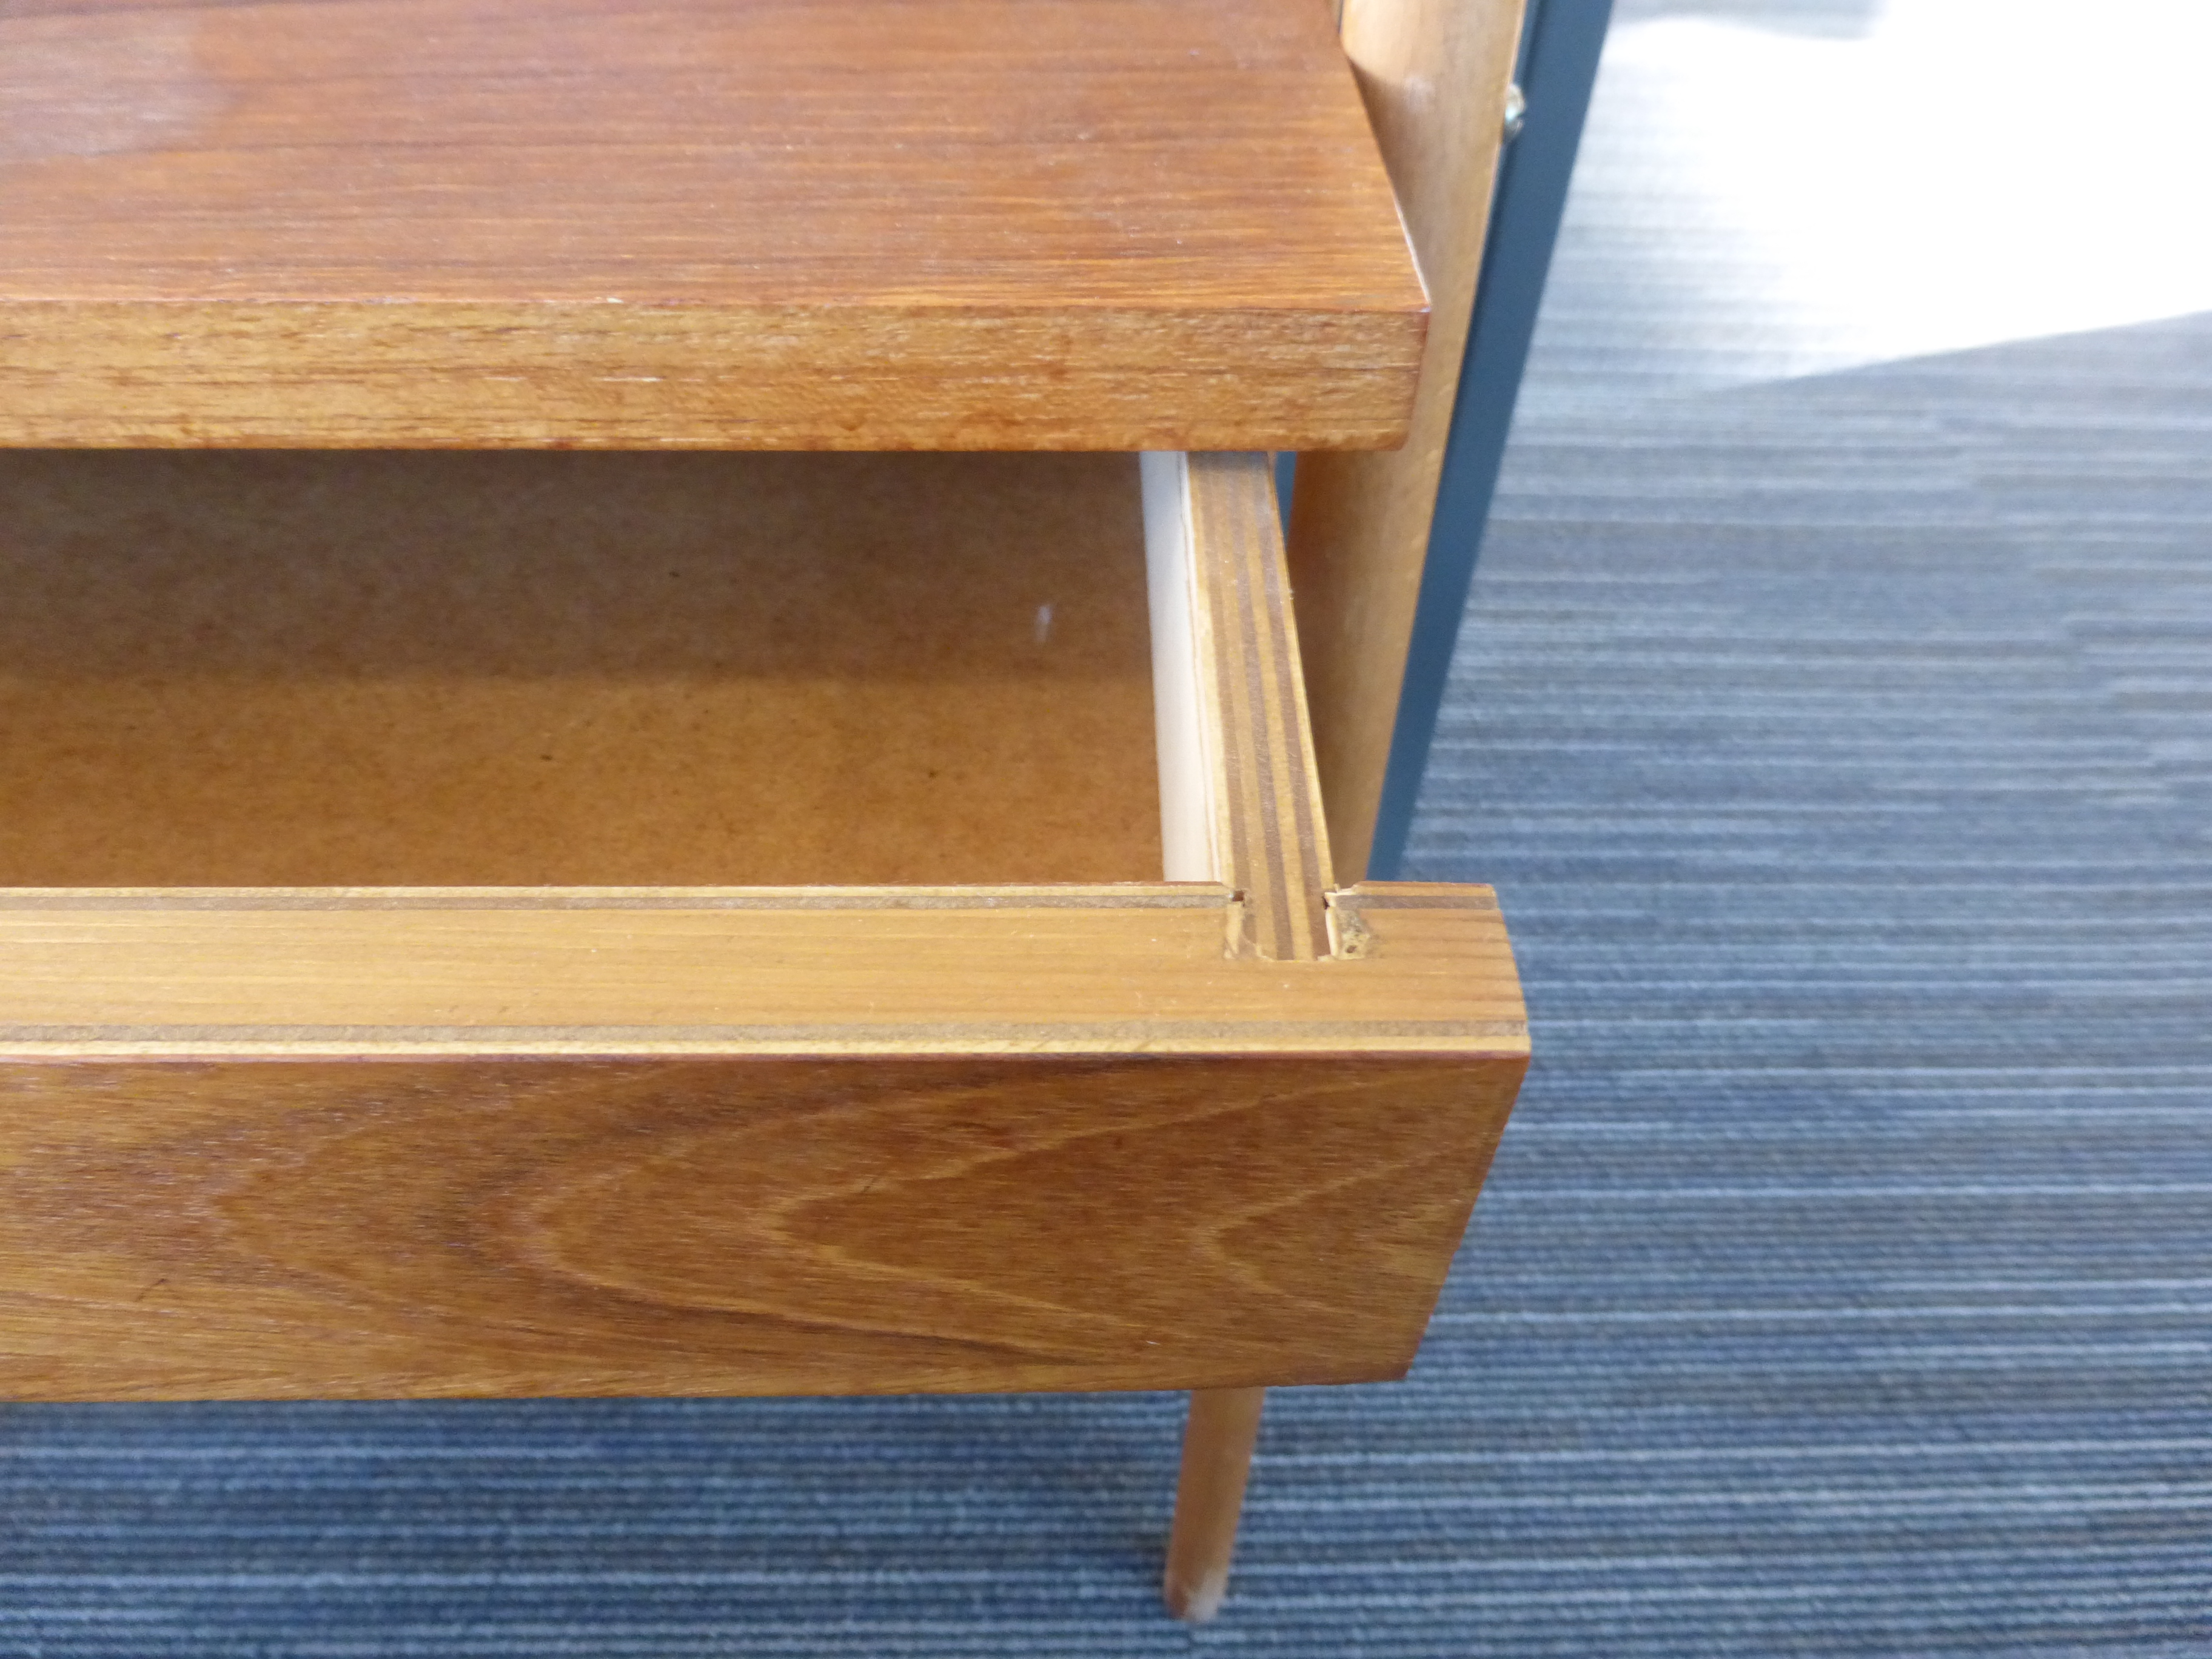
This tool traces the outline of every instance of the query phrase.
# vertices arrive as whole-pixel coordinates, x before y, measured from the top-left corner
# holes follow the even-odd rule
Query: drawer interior
[[[1526,1060],[1525,1021],[1495,900],[1474,888],[1332,884],[1268,462],[1258,453],[1121,456],[0,455],[0,1395],[21,1399],[364,1397],[1237,1386],[1394,1376],[1408,1363]]]
[[[4,452],[0,467],[0,886],[764,884],[1157,881],[1162,866],[1142,516],[1136,460],[1116,455]]]

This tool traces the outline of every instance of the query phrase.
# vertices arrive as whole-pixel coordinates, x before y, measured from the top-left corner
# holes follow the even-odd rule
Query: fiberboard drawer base
[[[1153,458],[885,458],[890,469],[1035,466],[1092,479],[1082,523],[997,530],[968,576],[896,596],[915,650],[886,703],[787,700],[760,763],[717,775],[740,802],[776,801],[777,765],[821,755],[794,709],[858,723],[974,696],[994,710],[981,762],[958,760],[961,720],[933,721],[945,769],[981,765],[994,788],[981,807],[913,774],[882,789],[880,842],[834,823],[828,836],[631,833],[623,886],[578,880],[603,854],[548,814],[541,845],[455,830],[502,797],[455,761],[447,793],[363,795],[347,777],[280,801],[248,767],[223,774],[272,813],[264,836],[137,737],[148,771],[113,780],[146,832],[81,853],[62,813],[11,807],[0,912],[0,1393],[16,1398],[355,1397],[1205,1387],[1387,1377],[1408,1364],[1526,1063],[1525,1029],[1504,930],[1486,889],[1387,885],[1329,890],[1266,464],[1256,457]],[[292,584],[293,629],[246,577],[271,548],[233,559],[253,627],[231,630],[124,543],[49,531],[42,557],[139,574],[73,599],[81,675],[12,692],[9,767],[22,776],[69,752],[31,718],[80,719],[134,668],[204,714],[234,692],[258,744],[279,727],[257,699],[388,668],[466,690],[467,601],[551,611],[514,546],[474,553],[472,587],[413,543],[403,494],[369,584],[364,636],[313,627],[313,583]],[[602,546],[538,502],[546,559],[615,644],[582,674],[636,699],[663,645],[693,641],[675,679],[742,725],[759,712],[713,688],[756,659],[702,657],[685,611],[633,603],[662,562]],[[794,513],[779,546],[790,653],[840,648],[840,566]],[[904,556],[980,537],[961,513],[1004,514],[1006,480],[918,495]],[[934,830],[939,811],[969,814],[921,885],[826,867]],[[860,461],[790,457],[820,485],[825,523],[874,498]],[[1006,707],[1075,724],[1037,738],[1024,775],[997,745]],[[331,822],[310,883],[268,876],[310,825]],[[489,672],[573,708],[573,663],[533,678],[494,654]],[[737,513],[684,553],[695,575],[729,552]],[[1110,532],[1056,574],[1050,543]],[[410,464],[379,456],[307,500]],[[406,727],[383,732],[391,776],[407,777]],[[1086,665],[1063,675],[1049,647],[1060,628]],[[1063,839],[1014,819],[1032,808],[1073,825]],[[145,505],[108,523],[181,524]],[[844,763],[806,787],[834,802]]]
[[[1161,871],[1142,526],[1134,464],[1127,456],[0,453],[0,886],[754,884],[1152,880]]]

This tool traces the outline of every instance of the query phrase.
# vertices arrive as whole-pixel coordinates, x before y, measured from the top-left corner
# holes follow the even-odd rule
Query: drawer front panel
[[[0,1073],[0,1394],[19,1399],[665,1395],[1196,1387],[1378,1379],[1401,1374],[1411,1358],[1526,1063],[1513,1054],[1480,1058],[1246,1057],[27,1063]]]

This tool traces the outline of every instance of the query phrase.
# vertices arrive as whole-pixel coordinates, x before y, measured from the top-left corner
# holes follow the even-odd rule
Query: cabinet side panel
[[[1357,881],[1366,872],[1488,220],[1505,102],[1523,9],[1519,0],[1346,0],[1342,31],[1433,306],[1410,434],[1402,447],[1383,454],[1306,454],[1300,461],[1288,544],[1320,770],[1339,880]]]

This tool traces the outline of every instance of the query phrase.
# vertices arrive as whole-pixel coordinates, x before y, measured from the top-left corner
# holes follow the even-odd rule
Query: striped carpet
[[[1461,1461],[1434,1466],[1454,1506],[1430,1517],[1461,1625],[1424,1650],[1506,1654],[2212,1654],[2212,316],[1660,402],[1522,427],[1500,497],[1411,851],[1416,872],[1494,879],[1516,933],[1541,1058],[1494,1174],[1421,1382]]]
[[[0,1653],[9,1656],[1146,1655],[1200,1650],[1305,1656],[2212,1655],[2212,314],[1749,386],[1707,346],[1686,371],[1680,330],[1607,306],[1609,269],[1650,252],[1607,168],[1639,154],[1651,109],[1601,91],[1593,142],[1413,840],[1415,873],[1496,881],[1517,932],[1541,1057],[1413,1380],[1393,1388],[1281,1392],[1270,1407],[1232,1602],[1215,1626],[1188,1632],[1156,1611],[1179,1402],[1166,1396],[405,1407],[0,1407]],[[1724,310],[1723,268],[1674,272]]]

